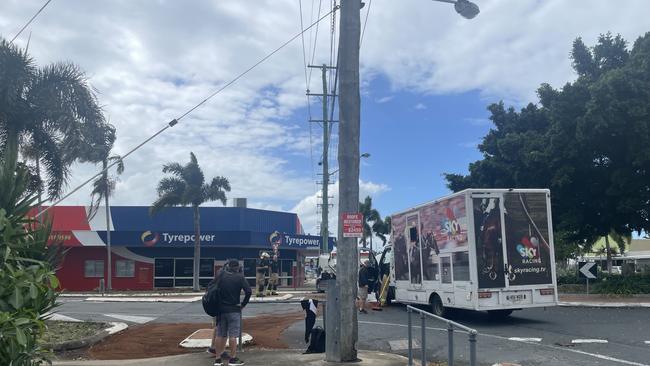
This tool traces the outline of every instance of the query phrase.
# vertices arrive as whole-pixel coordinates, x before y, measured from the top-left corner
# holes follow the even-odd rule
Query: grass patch
[[[57,344],[69,341],[77,340],[83,338],[95,335],[107,327],[104,323],[80,322],[70,322],[49,320],[45,322],[47,328],[43,335],[39,340],[39,343],[44,344]]]

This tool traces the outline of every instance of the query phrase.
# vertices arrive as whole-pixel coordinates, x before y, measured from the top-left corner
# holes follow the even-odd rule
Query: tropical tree
[[[391,216],[387,216],[382,219],[378,221],[373,224],[373,230],[376,236],[382,240],[382,245],[386,246],[385,245],[387,241],[387,236],[391,235],[391,230],[392,221]]]
[[[95,95],[88,84],[84,74],[75,64],[64,62],[55,63],[38,69],[27,53],[4,39],[0,39],[0,149],[5,150],[11,146],[20,146],[24,157],[35,164],[35,174],[40,203],[42,194],[41,172],[46,176],[46,190],[50,198],[55,198],[61,195],[69,176],[69,167],[76,161],[100,162],[93,159],[95,149],[102,146],[112,146],[114,139],[114,128],[105,120]]]
[[[111,248],[110,211],[109,199],[112,195],[115,189],[116,183],[116,179],[108,175],[108,166],[116,162],[116,171],[119,176],[124,172],[124,163],[121,156],[117,155],[108,156],[108,154],[102,161],[103,174],[93,182],[93,189],[91,193],[91,203],[89,213],[89,221],[96,214],[103,199],[105,203],[106,226],[107,240],[107,270],[106,287],[108,291],[112,291],[112,271]]]
[[[581,251],[589,251],[596,239],[613,234],[628,237],[633,232],[648,232],[650,228],[650,85],[650,32],[638,38],[630,50],[622,37],[607,33],[600,36],[595,47],[587,47],[579,37],[574,42],[571,54],[572,64],[578,78],[557,90],[544,83],[538,90],[539,104],[531,103],[518,111],[501,103],[488,106],[494,126],[483,139],[478,149],[484,154],[482,159],[470,164],[469,175],[447,174],[448,187],[454,191],[471,188],[531,188],[548,187],[552,193],[552,207],[556,241],[560,240],[561,253],[568,255]],[[609,251],[608,266],[611,270],[611,251]]]
[[[229,181],[225,177],[217,176],[208,184],[205,183],[205,178],[202,170],[195,155],[191,151],[190,156],[190,162],[184,165],[174,162],[163,165],[162,172],[171,175],[160,180],[157,188],[158,198],[150,208],[150,213],[154,215],[167,207],[180,206],[191,206],[193,210],[194,230],[194,254],[193,287],[195,291],[199,291],[200,249],[200,215],[199,206],[206,202],[220,200],[225,206],[226,202],[226,193],[231,189]]]
[[[363,226],[362,246],[365,248],[367,247],[368,237],[370,240],[370,250],[372,251],[373,247],[372,242],[373,233],[376,231],[373,229],[380,227],[381,217],[378,211],[372,207],[372,199],[369,195],[363,200],[365,201],[359,203],[359,212],[362,213],[364,219]]]

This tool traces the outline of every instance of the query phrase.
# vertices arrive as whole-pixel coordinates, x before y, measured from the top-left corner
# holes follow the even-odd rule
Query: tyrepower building
[[[170,208],[150,217],[148,206],[112,206],[108,219],[111,243],[112,289],[117,290],[143,290],[177,288],[188,288],[192,287],[194,239],[193,212],[191,208]],[[304,235],[297,214],[238,207],[201,207],[200,211],[201,245],[200,284],[206,286],[227,258],[237,258],[241,262],[245,275],[254,286],[256,260],[262,251],[272,252],[277,249],[280,261],[281,287],[301,287],[304,282],[304,257],[318,255],[321,239],[317,236]],[[57,272],[62,288],[71,291],[89,291],[97,289],[107,274],[107,220],[104,207],[100,207],[96,214],[89,217],[87,206],[62,206],[49,209],[53,227],[49,242],[62,244],[67,250],[64,261]],[[329,238],[330,249],[334,246],[334,238]]]

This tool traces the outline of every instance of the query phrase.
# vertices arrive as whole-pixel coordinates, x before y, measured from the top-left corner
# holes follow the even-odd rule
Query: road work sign
[[[596,279],[597,277],[597,266],[595,262],[579,262],[578,265],[579,275],[581,278],[592,279]]]
[[[354,237],[359,238],[363,237],[363,215],[360,213],[342,213],[341,215],[343,226],[343,237]]]

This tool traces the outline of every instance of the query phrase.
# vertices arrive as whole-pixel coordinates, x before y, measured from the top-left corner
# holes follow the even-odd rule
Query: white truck
[[[385,248],[379,260],[380,278],[389,273],[392,287],[387,296],[398,302],[430,305],[434,314],[444,316],[448,308],[457,308],[484,311],[497,316],[508,316],[516,309],[553,306],[558,304],[550,198],[550,191],[545,189],[469,189],[409,209],[392,215],[392,245]]]

